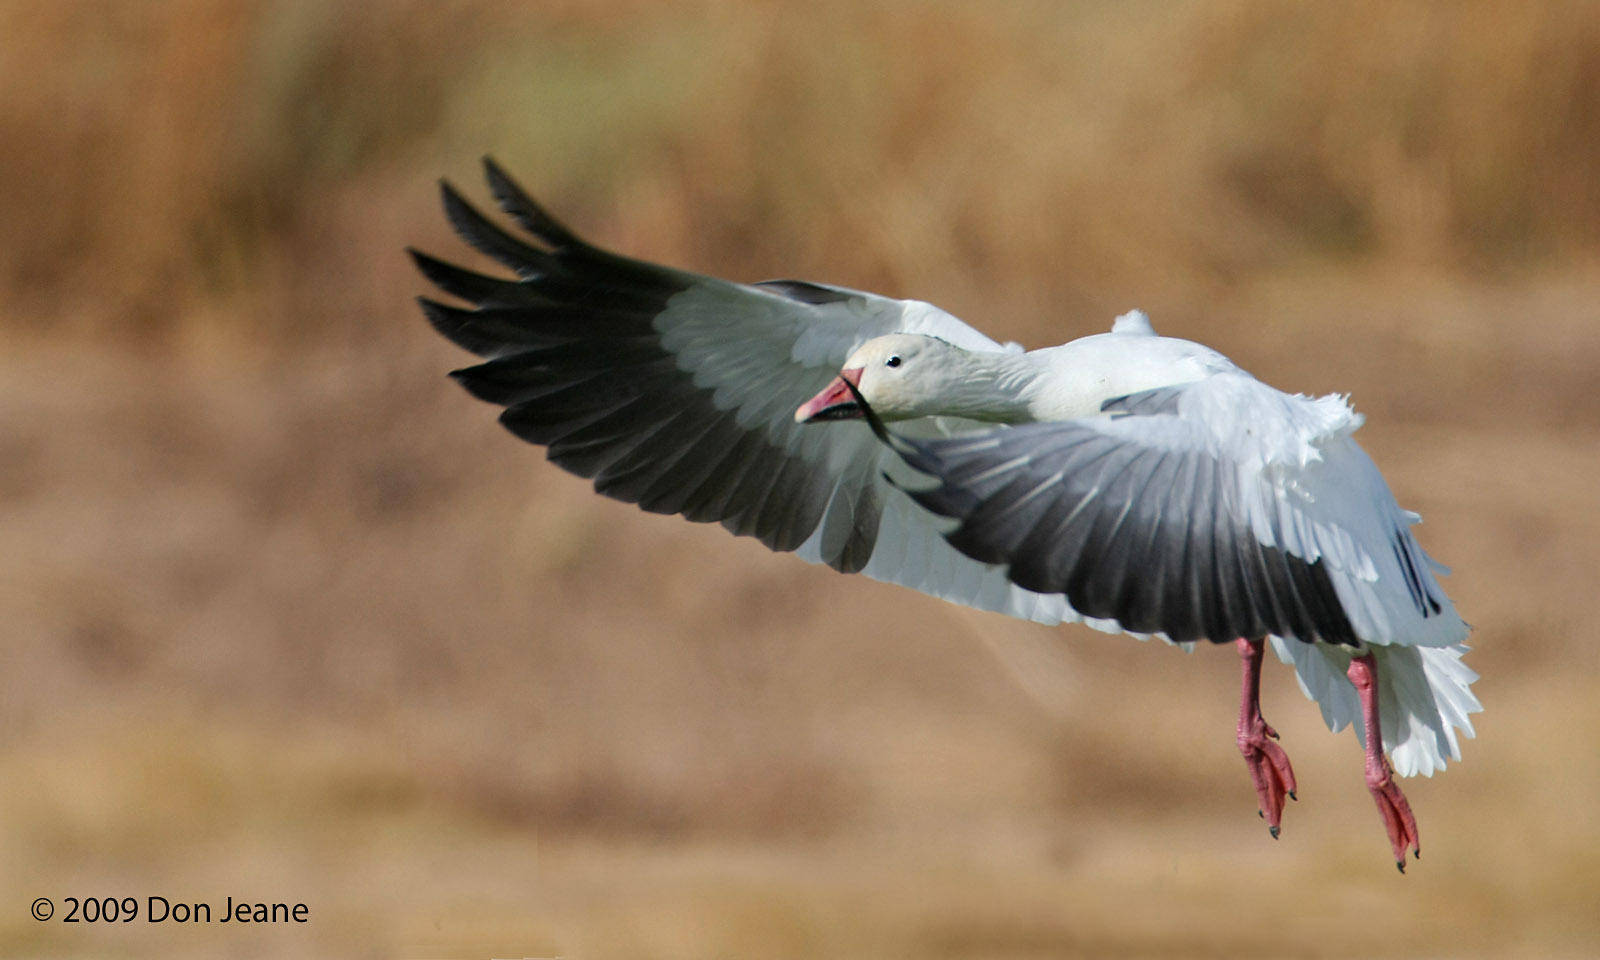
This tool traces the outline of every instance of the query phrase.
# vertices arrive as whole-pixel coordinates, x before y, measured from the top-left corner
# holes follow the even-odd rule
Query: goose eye
[[[902,358],[897,355],[891,355],[884,361],[887,367],[896,368],[902,365]]]

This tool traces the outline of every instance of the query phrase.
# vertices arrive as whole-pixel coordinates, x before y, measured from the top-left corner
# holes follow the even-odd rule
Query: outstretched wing
[[[798,281],[738,284],[617,256],[587,244],[539,207],[491,161],[484,161],[489,186],[504,211],[530,236],[522,240],[493,224],[444,183],[443,202],[452,225],[467,242],[516,273],[517,280],[481,275],[412,250],[417,266],[438,288],[473,305],[467,309],[422,298],[422,308],[437,331],[487,361],[452,374],[474,396],[506,407],[500,419],[516,436],[546,447],[550,461],[593,481],[596,491],[650,511],[710,522],[844,572],[860,572],[964,604],[1048,623],[1071,617],[1063,598],[1037,595],[1007,582],[1002,571],[965,558],[941,539],[934,519],[882,479],[892,456],[859,421],[799,426],[791,417],[796,406],[828,384],[849,354],[871,337],[897,332],[927,333],[972,350],[1001,350],[1002,346],[932,305]],[[951,421],[921,427],[934,436],[960,426]]]
[[[912,492],[919,505],[959,522],[947,539],[969,558],[1005,567],[1012,582],[1035,592],[1064,594],[1079,615],[1112,620],[1131,633],[1159,633],[1176,642],[1273,636],[1310,642],[1443,646],[1462,642],[1467,630],[1434,578],[1432,564],[1407,529],[1415,517],[1400,510],[1375,467],[1349,435],[1360,422],[1340,398],[1309,399],[1285,395],[1240,372],[1108,400],[1105,416],[933,439],[894,438],[909,465],[937,479],[937,486]]]
[[[1341,399],[1289,397],[1239,372],[1113,399],[1105,404],[1106,417],[1030,425],[951,438],[919,439],[879,432],[909,465],[936,481],[912,493],[921,506],[958,522],[947,538],[967,556],[1004,567],[1013,582],[1040,593],[1063,593],[1076,613],[1136,633],[1156,633],[1176,642],[1269,636],[1280,659],[1293,664],[1303,693],[1318,703],[1331,730],[1353,725],[1364,738],[1358,701],[1343,672],[1350,658],[1339,646],[1372,643],[1386,679],[1379,698],[1383,740],[1399,775],[1431,774],[1460,756],[1459,737],[1474,735],[1469,716],[1482,707],[1469,688],[1477,676],[1461,662],[1468,630],[1433,576],[1444,569],[1429,559],[1407,529],[1419,518],[1400,509],[1375,466],[1349,435],[1360,422]]]

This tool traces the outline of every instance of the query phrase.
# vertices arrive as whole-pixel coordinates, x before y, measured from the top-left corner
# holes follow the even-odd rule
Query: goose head
[[[946,413],[949,390],[960,378],[965,351],[935,337],[911,334],[892,334],[868,340],[847,359],[836,379],[795,411],[795,421],[803,423],[863,418],[864,414],[846,382],[853,386],[883,421],[903,420]]]

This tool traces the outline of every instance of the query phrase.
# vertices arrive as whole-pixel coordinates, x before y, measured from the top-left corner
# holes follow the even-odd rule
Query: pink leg
[[[1247,764],[1258,798],[1260,814],[1268,821],[1270,834],[1275,840],[1279,835],[1285,798],[1296,799],[1296,782],[1286,752],[1275,742],[1279,736],[1263,719],[1259,703],[1259,684],[1264,642],[1240,638],[1235,643],[1242,662],[1242,688],[1240,714],[1237,729],[1237,744]]]
[[[1365,775],[1367,784],[1384,821],[1399,870],[1403,873],[1405,868],[1405,855],[1408,848],[1420,859],[1420,845],[1416,821],[1405,797],[1394,780],[1391,768],[1383,752],[1377,695],[1378,691],[1377,667],[1371,653],[1351,659],[1347,674],[1360,696],[1366,735],[1365,750]]]

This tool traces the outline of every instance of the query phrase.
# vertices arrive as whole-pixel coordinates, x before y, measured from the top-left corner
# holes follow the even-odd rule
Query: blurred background
[[[1592,603],[1600,548],[1600,6],[1575,2],[1272,3],[384,2],[193,0],[172,3],[0,2],[0,897],[0,955],[14,957],[340,956],[458,958],[1594,957],[1600,950],[1600,716]],[[484,267],[445,227],[434,180],[447,176],[482,203],[481,154],[492,154],[579,232],[626,253],[739,280],[795,276],[932,300],[1000,338],[1041,346],[1104,330],[1117,312],[1141,306],[1163,333],[1202,340],[1288,391],[1348,392],[1370,421],[1359,435],[1421,527],[1474,634],[1480,733],[1446,774],[1407,782],[1427,856],[1396,875],[1350,733],[1329,734],[1281,664],[1268,667],[1264,707],[1294,758],[1301,788],[1279,841],[1268,839],[1233,741],[1238,665],[1231,650],[1177,651],[1084,630],[1023,625],[770,554],[756,543],[605,500],[513,438],[443,375],[470,359],[426,329],[405,245]],[[25,907],[36,896],[306,902],[310,923],[276,927],[38,924]]]

